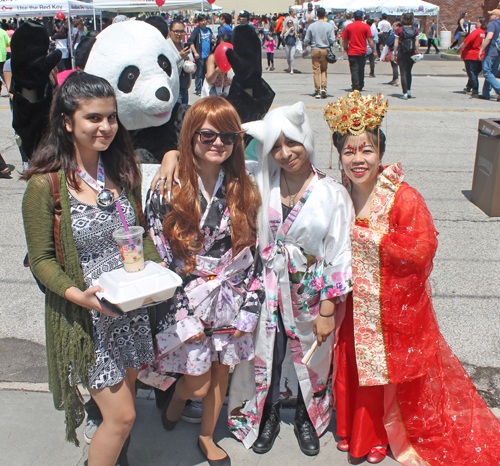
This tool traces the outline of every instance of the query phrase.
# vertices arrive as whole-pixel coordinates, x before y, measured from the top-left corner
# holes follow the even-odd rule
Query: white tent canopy
[[[398,16],[404,13],[413,13],[417,16],[422,16],[437,15],[439,12],[439,6],[420,0],[385,0],[382,5],[380,11],[389,15],[394,15]]]
[[[159,8],[154,0],[94,0],[93,4],[96,9],[117,12],[140,12],[151,11],[194,10],[202,10],[206,11],[212,9],[212,5],[206,0],[167,0],[161,8]]]
[[[93,15],[93,8],[92,4],[74,0],[58,0],[54,1],[46,0],[33,1],[27,0],[18,0],[12,1],[6,0],[2,0],[2,5],[0,8],[0,17],[47,17],[56,16],[59,11],[63,12],[67,16],[89,16]]]

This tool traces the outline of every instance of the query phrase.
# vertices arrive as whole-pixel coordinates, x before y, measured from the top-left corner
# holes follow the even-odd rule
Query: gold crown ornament
[[[345,97],[340,97],[336,103],[332,102],[327,106],[324,113],[324,117],[333,132],[337,131],[344,136],[348,132],[354,135],[360,135],[366,130],[374,131],[380,125],[387,111],[388,102],[384,100],[382,93],[376,96],[366,95],[364,96],[357,90],[350,93]]]

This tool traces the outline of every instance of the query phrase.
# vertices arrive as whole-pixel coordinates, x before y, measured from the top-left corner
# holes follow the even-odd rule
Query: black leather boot
[[[259,436],[252,446],[253,451],[260,454],[266,453],[272,449],[275,440],[280,431],[280,404],[279,402],[273,405],[265,404],[264,406],[264,410],[260,425]]]
[[[304,403],[298,402],[295,414],[294,425],[294,432],[297,438],[301,450],[305,455],[314,456],[318,454],[320,450],[319,438],[307,412],[307,410]]]

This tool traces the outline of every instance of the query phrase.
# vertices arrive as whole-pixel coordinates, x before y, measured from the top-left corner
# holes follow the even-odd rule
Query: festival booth
[[[38,1],[20,0],[11,1],[7,0],[3,0],[0,9],[0,17],[54,17],[61,11],[66,17],[75,16],[92,16],[94,13],[94,8],[92,4],[74,0],[55,0],[57,1],[42,0]]]

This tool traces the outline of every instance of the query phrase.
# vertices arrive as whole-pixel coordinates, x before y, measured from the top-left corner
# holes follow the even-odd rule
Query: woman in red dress
[[[387,107],[381,96],[373,97],[354,92],[327,107],[325,117],[333,132],[333,142],[339,152],[344,184],[350,192],[356,212],[356,222],[351,231],[353,272],[353,293],[348,299],[345,318],[341,328],[336,355],[335,406],[337,417],[338,448],[356,458],[367,456],[368,463],[378,463],[384,459],[389,445],[396,460],[404,465],[500,465],[500,423],[482,400],[466,372],[441,335],[431,300],[431,290],[428,281],[437,247],[437,233],[423,197],[405,182],[402,167],[399,163],[385,167],[381,164],[385,148],[385,135],[379,128]]]

